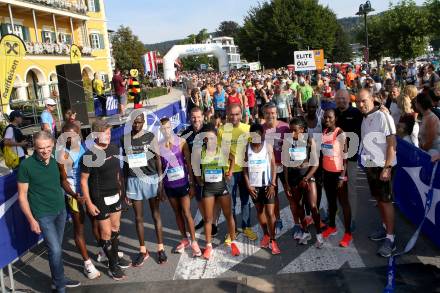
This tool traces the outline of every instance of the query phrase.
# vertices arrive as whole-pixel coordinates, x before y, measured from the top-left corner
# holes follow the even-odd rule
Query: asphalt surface
[[[82,281],[82,286],[71,292],[169,292],[171,289],[176,292],[370,292],[381,292],[386,283],[386,270],[387,260],[377,255],[378,243],[368,240],[367,235],[378,226],[379,218],[375,203],[371,199],[364,174],[359,174],[356,194],[351,195],[352,205],[356,205],[354,240],[349,248],[340,248],[338,242],[342,236],[342,229],[326,243],[323,249],[317,250],[314,246],[315,238],[307,245],[298,245],[293,239],[291,233],[292,222],[284,192],[279,193],[284,228],[279,236],[280,255],[272,256],[269,251],[260,249],[257,241],[248,241],[241,233],[238,238],[241,255],[237,258],[232,257],[223,243],[226,227],[223,221],[219,226],[219,232],[214,241],[214,257],[208,262],[199,258],[194,260],[190,255],[190,249],[181,255],[171,253],[172,248],[178,244],[180,237],[171,208],[167,201],[161,204],[165,249],[168,255],[168,263],[161,265],[157,264],[157,259],[154,228],[148,205],[144,205],[146,246],[150,253],[150,257],[141,268],[130,268],[126,270],[127,277],[126,281],[115,282],[108,276],[106,266],[95,261],[96,268],[101,271],[101,277],[96,280],[87,280],[83,273],[83,262],[75,247],[71,223],[67,226],[63,245],[64,253],[65,274],[70,278]],[[440,263],[439,250],[429,239],[421,235],[415,248],[408,254],[398,259],[396,292],[440,292],[440,288],[438,284]],[[50,284],[50,273],[47,260],[47,254],[42,243],[13,265],[16,288],[31,290],[35,292],[49,292]],[[126,260],[132,258],[138,250],[138,242],[136,234],[132,208],[123,213],[121,225],[120,250],[124,252]],[[398,249],[402,250],[416,228],[398,212],[396,220],[396,230]],[[98,249],[90,231],[90,223],[86,221],[86,237],[90,256],[95,260]],[[252,223],[256,232],[261,236],[261,232],[257,224],[255,210],[252,209]],[[198,239],[201,247],[205,246],[203,231],[199,230]],[[192,200],[192,209],[195,215],[196,201]],[[338,220],[338,227],[342,228],[342,223]]]

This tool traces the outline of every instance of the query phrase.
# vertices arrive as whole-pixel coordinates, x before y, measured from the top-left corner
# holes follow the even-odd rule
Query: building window
[[[100,10],[100,5],[99,0],[88,0],[88,10],[91,12],[99,12]]]
[[[90,42],[92,49],[105,49],[104,39],[102,34],[95,33],[91,33],[93,34],[90,34]]]
[[[59,35],[59,39],[61,43],[67,44],[71,44],[71,35],[69,34],[64,33],[60,33]]]
[[[49,31],[42,31],[42,39],[43,43],[55,43],[56,41],[56,37],[55,32]]]

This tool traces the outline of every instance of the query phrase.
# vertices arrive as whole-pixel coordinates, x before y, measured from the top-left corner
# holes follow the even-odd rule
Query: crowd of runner
[[[88,253],[84,235],[85,217],[91,220],[94,236],[100,248],[97,261],[108,260],[109,274],[115,280],[125,279],[125,268],[142,266],[149,256],[144,237],[144,203],[148,202],[156,231],[157,261],[160,265],[168,261],[164,246],[162,218],[171,216],[160,213],[160,207],[167,198],[172,208],[181,239],[172,252],[183,253],[188,248],[194,257],[202,257],[208,261],[216,250],[212,243],[218,232],[217,221],[224,214],[227,230],[224,241],[233,257],[241,254],[236,234],[241,233],[251,241],[259,241],[260,246],[275,255],[293,247],[280,247],[276,239],[284,224],[280,216],[280,197],[286,197],[293,219],[292,238],[303,246],[312,241],[319,250],[328,238],[337,234],[336,217],[339,203],[342,214],[343,236],[339,241],[340,246],[349,247],[355,236],[358,197],[356,189],[358,174],[365,171],[370,190],[380,212],[377,229],[368,237],[373,241],[382,241],[377,254],[388,258],[395,250],[394,213],[392,189],[393,168],[396,163],[396,136],[426,151],[436,160],[440,158],[439,78],[431,64],[422,69],[400,63],[394,66],[387,64],[381,70],[348,68],[343,70],[332,67],[319,73],[299,74],[283,69],[253,72],[243,71],[199,73],[182,73],[179,78],[187,93],[187,114],[189,126],[177,135],[173,130],[174,126],[169,117],[161,117],[159,133],[147,131],[145,114],[134,111],[128,122],[133,128],[122,137],[119,146],[111,143],[111,126],[102,118],[93,123],[94,141],[85,144],[80,135],[80,127],[73,121],[66,121],[55,149],[53,135],[45,130],[34,134],[34,154],[21,162],[18,172],[19,202],[33,232],[43,235],[48,247],[53,289],[63,292],[65,286],[76,286],[80,283],[64,278],[61,247],[66,216],[65,199],[73,221],[75,243],[84,261],[84,272],[91,280],[100,276]],[[121,217],[124,204],[133,207],[139,246],[139,253],[129,262],[118,249]],[[258,222],[264,235],[260,240],[252,227]],[[193,216],[189,205],[195,198],[199,211]],[[204,228],[204,239],[197,239],[195,230]],[[12,128],[6,135],[10,144],[14,145]],[[323,193],[328,201],[327,210],[321,207]],[[19,124],[20,115],[12,114],[13,123]]]

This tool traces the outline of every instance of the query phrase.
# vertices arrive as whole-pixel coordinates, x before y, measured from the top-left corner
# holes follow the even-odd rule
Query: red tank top
[[[229,95],[228,98],[228,105],[235,104],[241,104],[241,99],[239,98],[239,94],[237,93],[234,95]]]
[[[343,170],[343,142],[342,142],[336,138],[341,129],[337,127],[332,133],[328,133],[327,129],[324,130],[322,137],[322,141],[321,148],[323,155],[323,169],[330,172],[339,172]]]

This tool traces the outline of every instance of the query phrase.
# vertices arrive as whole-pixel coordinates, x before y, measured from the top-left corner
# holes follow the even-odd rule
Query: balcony
[[[56,56],[70,56],[70,50],[71,46],[69,44],[59,43],[45,43],[29,42],[25,42],[27,53],[29,55],[33,55]],[[83,47],[79,46],[80,49],[83,56],[92,56],[92,48],[85,46]]]
[[[84,3],[84,2],[80,0],[76,1],[62,0],[20,0],[18,1],[25,2],[26,2],[38,5],[45,6],[49,8],[62,10],[68,12],[86,15],[87,11],[88,11],[87,7]]]

